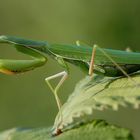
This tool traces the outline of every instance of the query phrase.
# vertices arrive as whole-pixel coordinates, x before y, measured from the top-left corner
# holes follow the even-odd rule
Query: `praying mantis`
[[[48,77],[45,80],[55,97],[59,111],[61,108],[61,104],[60,100],[58,96],[58,91],[63,84],[64,82],[67,78],[70,71],[69,72],[69,67],[67,63],[70,63],[81,68],[86,74],[91,76],[92,77],[94,72],[95,73],[101,75],[112,77],[116,77],[126,75],[129,79],[133,80],[132,79],[129,75],[130,74],[136,72],[140,69],[140,53],[134,52],[123,51],[110,49],[103,49],[96,45],[93,45],[93,47],[77,42],[77,45],[52,44],[45,41],[36,41],[20,38],[19,37],[7,36],[2,35],[1,37],[0,35],[0,42],[1,44],[5,43],[10,44],[14,47],[16,48],[16,50],[22,53],[29,55],[33,59],[27,60],[18,60],[4,59],[0,59],[0,72],[4,73],[5,74],[16,74],[21,73],[32,70],[43,65],[47,62],[47,57],[49,56],[56,60],[60,66],[61,65],[65,70],[64,71]],[[56,86],[57,87],[53,87],[50,82],[52,80],[58,77],[62,77]],[[61,131],[57,130],[56,134],[62,133],[61,132]]]

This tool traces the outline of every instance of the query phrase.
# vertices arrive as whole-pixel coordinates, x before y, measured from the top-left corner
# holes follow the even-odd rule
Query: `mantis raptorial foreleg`
[[[47,77],[45,80],[47,84],[53,93],[55,97],[59,111],[60,111],[61,107],[61,105],[62,105],[60,100],[58,96],[58,91],[59,89],[66,79],[68,75],[69,74],[65,71],[64,71],[62,72],[61,72],[57,74]],[[60,81],[59,82],[55,88],[53,88],[50,82],[50,80],[57,78],[60,77],[61,77]]]
[[[18,60],[4,59],[0,59],[0,72],[7,74],[15,74],[24,72],[29,71],[37,67],[39,67],[45,64],[47,60],[47,58],[42,55],[37,51],[30,48],[26,48],[25,46],[18,45],[14,45],[14,46],[18,51],[28,55],[34,59],[28,60]]]

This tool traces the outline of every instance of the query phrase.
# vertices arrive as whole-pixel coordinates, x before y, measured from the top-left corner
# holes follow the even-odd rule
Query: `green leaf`
[[[89,121],[93,120],[94,110],[101,110],[110,109],[117,110],[120,106],[127,107],[131,107],[138,108],[140,103],[140,86],[139,82],[140,80],[140,76],[136,74],[132,76],[133,80],[132,79],[124,78],[112,78],[100,76],[94,76],[94,78],[92,78],[88,76],[78,83],[74,91],[67,101],[63,106],[61,110],[62,116],[62,121],[59,112],[57,116],[54,125],[54,129],[58,128],[64,131],[65,130],[69,129],[76,126],[81,122],[85,123]]]
[[[132,135],[128,129],[122,128],[112,125],[107,124],[105,121],[99,120],[95,120],[87,124],[81,125],[80,126],[80,127],[67,131],[58,136],[54,137],[51,137],[50,134],[50,129],[48,128],[44,128],[24,129],[14,129],[6,131],[0,134],[0,140],[134,140]]]

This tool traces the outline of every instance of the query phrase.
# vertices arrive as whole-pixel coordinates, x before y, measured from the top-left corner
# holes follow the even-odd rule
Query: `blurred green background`
[[[80,40],[90,44],[96,43],[102,47],[107,48],[125,49],[126,47],[130,47],[134,50],[140,51],[140,1],[138,0],[86,0],[44,0],[0,0],[0,34],[11,35],[23,37],[36,40],[46,40],[52,43],[59,43],[74,44],[76,40]],[[53,96],[51,92],[44,81],[45,77],[52,75],[63,70],[54,60],[49,59],[48,63],[43,67],[24,74],[11,76],[0,74],[0,130],[8,129],[10,128],[19,126],[24,127],[33,127],[50,126],[52,125],[56,114],[58,110]],[[95,112],[95,117],[108,120],[109,121],[125,127],[131,128],[137,138],[140,137],[139,133],[140,131],[140,110],[126,109],[123,108],[116,112],[111,111],[99,112]],[[65,83],[63,87],[60,91],[60,97],[64,103],[68,96],[72,91],[76,82],[84,77],[84,74],[77,68],[69,64],[71,72],[69,78]],[[0,45],[0,58],[27,58],[29,57],[18,53],[12,48],[6,45]]]

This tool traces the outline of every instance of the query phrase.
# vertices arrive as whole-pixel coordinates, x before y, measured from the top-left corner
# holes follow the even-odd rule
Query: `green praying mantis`
[[[34,41],[26,39],[10,36],[6,36],[2,35],[1,37],[0,35],[0,44],[5,43],[13,45],[16,49],[18,51],[28,55],[32,57],[32,59],[28,60],[18,60],[4,59],[0,59],[0,72],[7,74],[15,74],[24,72],[32,70],[43,65],[47,62],[47,57],[49,56],[56,60],[65,70],[64,71],[46,78],[45,80],[55,97],[59,111],[61,108],[61,104],[60,100],[57,95],[58,91],[68,76],[69,72],[69,68],[67,64],[67,62],[75,65],[79,67],[88,75],[93,76],[93,72],[97,74],[100,74],[105,76],[116,77],[126,75],[129,79],[133,80],[132,79],[129,75],[130,74],[140,70],[140,53],[124,51],[109,49],[105,49],[98,47],[100,46],[94,45],[93,47],[77,42],[76,45],[51,44],[45,41]],[[58,77],[62,77],[56,86],[57,87],[53,87],[50,82],[50,81]],[[61,130],[56,130],[56,134],[62,133],[61,132]]]

